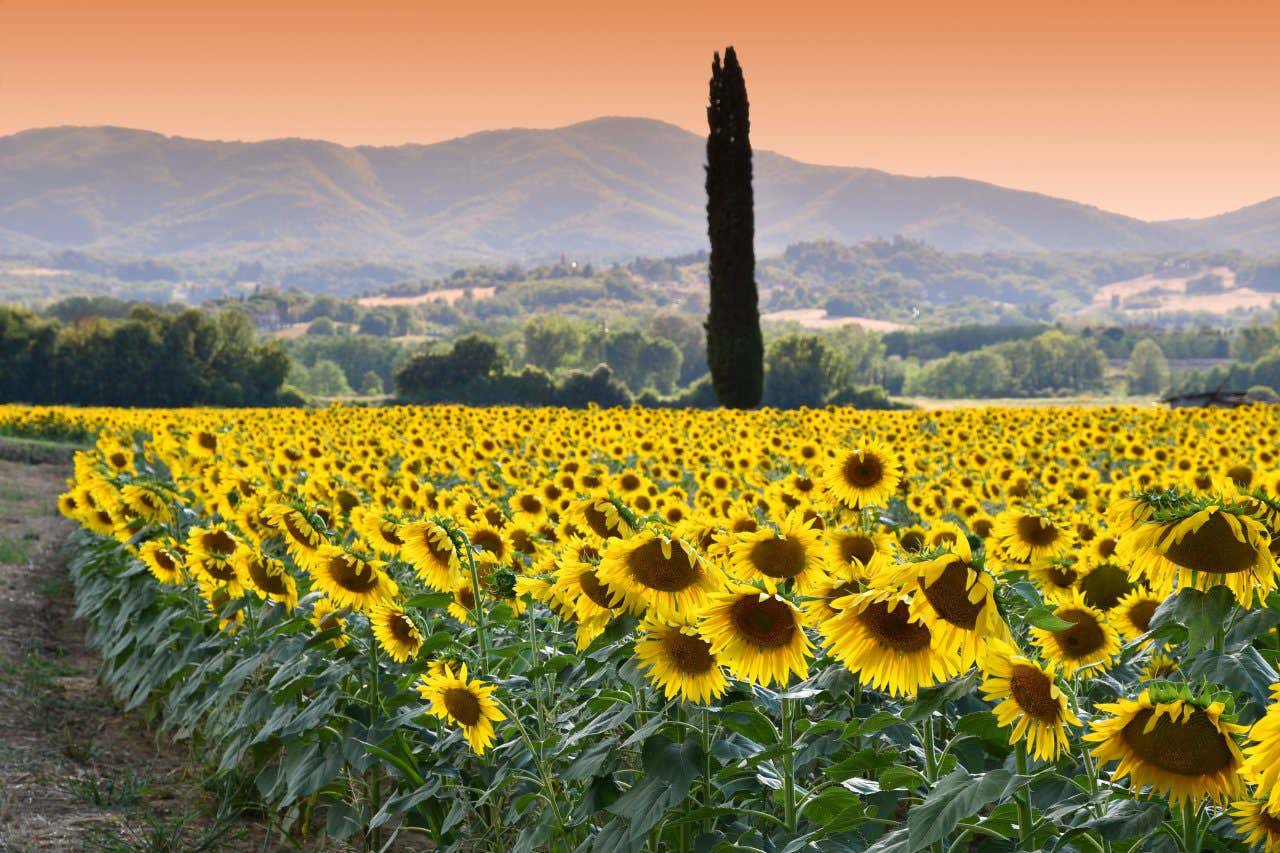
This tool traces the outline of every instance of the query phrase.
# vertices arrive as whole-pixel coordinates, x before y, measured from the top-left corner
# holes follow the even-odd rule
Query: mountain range
[[[69,248],[142,256],[240,255],[297,260],[382,256],[455,262],[533,260],[565,255],[603,259],[680,254],[705,247],[704,139],[663,121],[633,118],[603,118],[550,130],[511,129],[485,132],[434,144],[347,147],[323,141],[288,139],[254,142],[205,141],[117,127],[58,127],[29,130],[0,138],[0,253],[35,253]],[[901,234],[949,251],[1036,250],[1160,251],[1237,248],[1256,253],[1280,253],[1280,198],[1208,219],[1149,222],[1067,200],[956,177],[908,177],[871,169],[806,164],[770,151],[757,151],[754,158],[758,249],[769,252],[801,240],[826,237],[846,242]]]

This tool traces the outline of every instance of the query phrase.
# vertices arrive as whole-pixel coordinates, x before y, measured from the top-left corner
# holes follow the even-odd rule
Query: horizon
[[[224,144],[251,144],[290,141],[330,144],[349,149],[368,148],[380,149],[417,146],[426,147],[456,141],[483,134],[526,131],[551,132],[607,120],[640,121],[659,123],[695,135],[700,133],[666,120],[647,116],[627,115],[600,115],[559,125],[542,127],[528,126],[494,127],[474,131],[457,136],[430,140],[412,140],[396,143],[344,143],[336,140],[311,136],[270,136],[258,138],[229,138],[205,137],[182,133],[168,133],[150,128],[113,124],[80,125],[72,124],[37,126],[0,134],[0,139],[25,133],[64,129],[83,130],[107,129],[138,133],[156,134],[165,138]],[[807,161],[785,152],[753,146],[754,151],[772,154],[808,165],[844,169],[863,169],[911,178],[954,179],[982,182],[1010,190],[1033,193],[1097,208],[1105,212],[1129,216],[1148,223],[1156,223],[1189,219],[1209,219],[1266,203],[1280,197],[1280,190],[1232,208],[1210,212],[1200,216],[1163,219],[1148,219],[1105,207],[1089,199],[1049,194],[1038,189],[1000,184],[963,174],[915,174],[895,173],[872,166]]]
[[[603,13],[571,0],[521,7],[438,12],[401,0],[386,0],[358,8],[331,0],[303,5],[293,0],[171,6],[154,0],[9,0],[0,10],[0,135],[41,126],[123,126],[200,139],[308,138],[352,145],[428,144],[498,128],[550,129],[605,115],[645,116],[701,134],[711,53],[733,43],[742,57],[752,104],[754,145],[807,163],[875,169],[894,174],[962,177],[1076,201],[1149,221],[1214,215],[1280,195],[1280,161],[1271,148],[1275,122],[1266,106],[1280,84],[1280,64],[1268,60],[1280,26],[1280,11],[1258,0],[1232,0],[1207,12],[1202,3],[1141,1],[1117,15],[1099,0],[1045,5],[1030,13],[1004,0],[987,0],[958,14],[939,0],[915,3],[904,13],[878,0],[852,14],[831,2],[810,3],[780,16],[763,3],[715,4],[694,15],[663,1],[639,14]]]

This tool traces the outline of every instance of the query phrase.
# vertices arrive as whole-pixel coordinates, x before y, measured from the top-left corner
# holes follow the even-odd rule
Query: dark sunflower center
[[[917,652],[930,646],[932,636],[928,627],[921,623],[911,621],[909,607],[905,602],[873,602],[858,614],[859,620],[882,646],[904,653]]]
[[[1057,614],[1062,620],[1075,623],[1070,627],[1052,633],[1064,657],[1074,659],[1086,657],[1100,650],[1105,644],[1105,632],[1091,613],[1079,609],[1071,608]]]
[[[1115,554],[1117,542],[1115,538],[1111,537],[1107,537],[1099,540],[1096,551],[1102,559],[1109,559]]]
[[[749,553],[750,562],[756,570],[771,578],[792,578],[804,571],[807,563],[805,549],[800,542],[786,538],[770,538],[753,543]]]
[[[365,593],[377,586],[377,576],[373,567],[348,554],[342,554],[332,557],[329,563],[330,575],[335,584],[350,592],[359,593]]]
[[[1172,721],[1168,715],[1162,715],[1149,732],[1145,730],[1154,712],[1152,708],[1141,709],[1122,731],[1122,736],[1132,751],[1144,762],[1171,773],[1194,777],[1210,775],[1223,770],[1231,765],[1234,758],[1226,736],[1202,709],[1197,708],[1186,721]]]
[[[842,469],[843,479],[851,486],[861,489],[871,488],[877,486],[884,480],[885,472],[885,467],[882,461],[873,454],[864,452],[860,454],[852,454],[845,462]]]
[[[469,586],[455,592],[455,598],[460,605],[465,609],[469,611],[475,608],[475,599],[474,590]]]
[[[1125,571],[1117,566],[1110,564],[1104,564],[1085,575],[1080,582],[1086,604],[1104,610],[1110,610],[1126,595],[1131,591],[1132,586]]]
[[[505,543],[502,538],[497,532],[487,529],[480,529],[471,538],[472,544],[500,558],[504,556],[506,550]]]
[[[522,495],[519,500],[519,505],[522,511],[532,514],[539,513],[542,509],[542,503],[534,495]]]
[[[1055,526],[1038,516],[1021,516],[1016,523],[1017,535],[1020,541],[1033,547],[1048,547],[1058,540],[1059,532]]]
[[[465,726],[474,726],[481,718],[481,709],[478,699],[471,691],[463,688],[449,688],[443,692],[443,701],[446,709],[452,718]]]
[[[943,620],[966,630],[972,630],[976,627],[977,618],[985,605],[985,596],[976,603],[969,600],[968,572],[963,563],[953,561],[935,582],[923,588],[924,595],[932,607]]]
[[[1144,633],[1149,629],[1151,619],[1158,606],[1158,601],[1145,599],[1136,603],[1128,610],[1127,617],[1132,624]]]
[[[1227,574],[1248,571],[1254,566],[1258,556],[1257,552],[1250,544],[1239,540],[1222,513],[1215,512],[1199,529],[1183,537],[1181,541],[1167,548],[1164,554],[1168,559],[1182,568],[1216,574]]]
[[[157,550],[153,552],[153,559],[158,566],[168,572],[176,572],[178,567],[175,560],[167,551],[161,550]]]
[[[217,447],[217,440],[216,436],[210,433],[201,431],[197,436],[197,442],[200,447],[210,451],[215,451]]]
[[[982,518],[974,521],[972,525],[972,529],[975,535],[985,539],[991,534],[994,525],[990,519]]]
[[[109,461],[114,468],[125,468],[128,462],[128,458],[121,452],[115,452],[108,457]]]
[[[434,529],[429,529],[423,533],[423,543],[432,558],[441,565],[448,566],[454,554],[453,544],[446,535],[438,535]]]
[[[610,526],[608,515],[592,504],[585,509],[584,516],[587,524],[596,535],[601,538],[619,537],[621,535],[616,528]]]
[[[1270,814],[1265,806],[1257,812],[1257,822],[1266,832],[1271,839],[1280,838],[1280,820]]]
[[[655,539],[648,541],[631,551],[625,559],[631,578],[647,588],[663,592],[673,592],[682,590],[696,583],[701,577],[700,571],[683,549],[672,545],[669,558],[663,554],[663,542]]]
[[[412,622],[405,616],[401,614],[393,614],[389,620],[389,627],[394,637],[403,644],[414,645],[417,643],[416,629]]]
[[[855,560],[864,565],[869,564],[876,552],[875,543],[872,538],[861,534],[849,534],[841,538],[839,543],[841,558],[847,564]]]
[[[780,600],[770,597],[762,601],[755,595],[744,595],[733,604],[730,613],[731,621],[736,631],[757,645],[766,648],[780,648],[790,644],[799,628],[792,608]]]
[[[1229,478],[1234,481],[1237,486],[1241,488],[1246,488],[1251,484],[1254,474],[1253,470],[1249,467],[1245,465],[1236,465],[1229,468],[1226,473]]]
[[[206,572],[212,577],[220,581],[231,581],[236,579],[236,573],[234,568],[228,561],[221,559],[208,559],[204,564]]]
[[[308,548],[312,546],[317,535],[313,528],[294,513],[289,513],[283,517],[283,525],[287,534],[298,544]]]
[[[925,538],[923,532],[916,530],[905,532],[900,538],[900,544],[905,551],[912,552],[917,552],[921,550],[925,543]]]
[[[627,492],[636,490],[640,487],[641,482],[637,476],[630,473],[623,475],[619,481],[619,485],[622,490]]]
[[[1047,576],[1054,585],[1061,588],[1068,588],[1074,584],[1078,576],[1074,570],[1055,565],[1047,569]]]
[[[404,541],[398,534],[396,526],[392,524],[385,524],[380,527],[381,533],[385,541],[389,544],[395,547],[399,547],[403,545]]]
[[[236,544],[233,538],[224,531],[216,530],[205,534],[202,541],[205,550],[212,554],[229,555],[235,551]]]
[[[612,596],[608,587],[600,582],[595,570],[586,570],[579,575],[579,585],[590,600],[602,608],[608,609],[612,607]]]
[[[715,665],[715,660],[710,652],[710,644],[699,637],[688,635],[678,630],[672,629],[663,636],[663,649],[670,663],[681,672],[694,675],[709,672]]]
[[[1041,670],[1021,663],[1012,667],[1009,679],[1011,694],[1023,712],[1037,720],[1049,723],[1055,723],[1059,720],[1061,710],[1058,700],[1052,696],[1052,682]]]
[[[287,589],[282,572],[273,572],[270,565],[263,559],[258,556],[249,561],[248,565],[250,575],[257,586],[266,593],[274,595],[282,595],[286,593]]]
[[[736,520],[732,523],[731,528],[732,532],[737,533],[746,533],[758,531],[758,524],[754,519],[746,518]]]

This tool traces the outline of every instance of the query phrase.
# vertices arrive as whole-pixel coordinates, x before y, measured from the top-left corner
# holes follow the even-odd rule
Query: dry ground
[[[206,791],[199,783],[199,765],[185,746],[156,735],[140,714],[122,714],[95,677],[98,662],[84,643],[83,627],[72,620],[73,607],[63,548],[72,524],[56,514],[56,499],[70,470],[65,464],[26,464],[0,459],[0,851],[55,850],[201,850],[280,849],[260,828],[244,818],[218,818],[218,802],[228,791]]]

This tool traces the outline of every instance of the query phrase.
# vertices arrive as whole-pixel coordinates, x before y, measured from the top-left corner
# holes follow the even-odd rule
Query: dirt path
[[[56,499],[70,470],[64,465],[30,465],[0,460],[0,851],[264,849],[262,831],[246,821],[218,818],[217,796],[201,788],[185,747],[156,736],[139,714],[122,715],[95,677],[97,661],[84,642],[83,627],[72,620],[72,592],[62,547],[73,525],[56,513]]]

